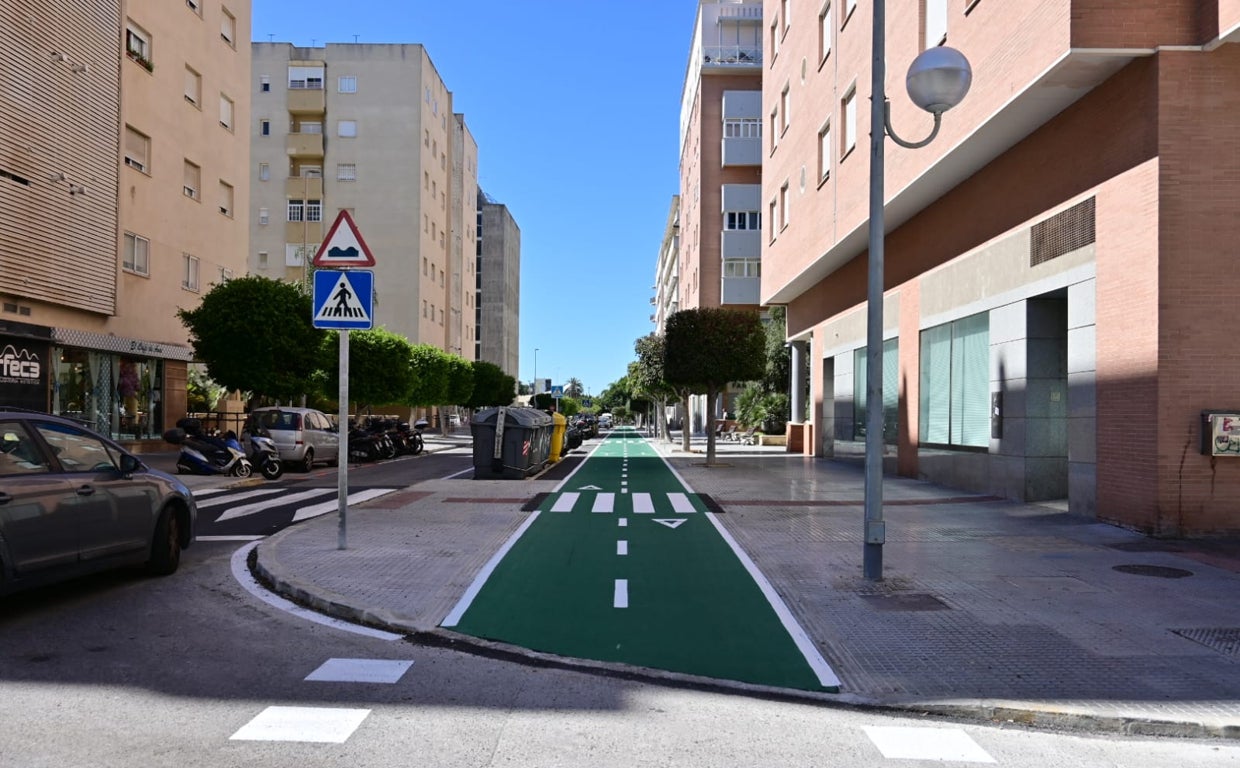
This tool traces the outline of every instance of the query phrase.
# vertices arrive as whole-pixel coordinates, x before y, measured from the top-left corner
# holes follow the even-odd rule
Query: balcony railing
[[[748,46],[704,46],[703,51],[703,63],[710,65],[725,65],[755,67],[762,65],[762,51],[760,47]]]

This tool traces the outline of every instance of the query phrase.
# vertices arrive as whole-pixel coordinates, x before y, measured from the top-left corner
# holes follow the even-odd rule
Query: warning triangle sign
[[[373,256],[348,212],[342,209],[332,225],[312,261],[314,266],[324,268],[364,267],[374,266],[375,260]]]
[[[322,305],[313,319],[313,322],[334,321],[346,321],[370,324],[372,322],[368,311],[348,278],[350,274],[341,272],[327,299]]]

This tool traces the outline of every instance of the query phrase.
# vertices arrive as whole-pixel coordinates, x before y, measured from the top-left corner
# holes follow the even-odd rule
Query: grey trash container
[[[540,471],[548,463],[553,420],[550,415],[534,408],[516,407],[500,407],[487,409],[477,412],[471,421],[475,479],[523,479]]]

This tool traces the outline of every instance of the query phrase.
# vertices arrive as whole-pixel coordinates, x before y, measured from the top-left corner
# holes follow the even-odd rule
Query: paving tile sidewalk
[[[841,680],[841,694],[810,696],[853,705],[1113,732],[1240,738],[1240,547],[1237,542],[1161,542],[1043,505],[1017,504],[896,477],[883,483],[887,529],[882,582],[862,579],[863,471],[859,462],[806,459],[775,448],[719,444],[716,467],[705,467],[703,441],[695,439],[688,454],[676,444],[654,443],[695,492],[708,495],[723,509],[720,519],[771,582]],[[331,515],[291,527],[257,546],[257,571],[281,593],[343,618],[464,640],[437,627],[494,552],[528,516],[522,508],[537,493],[554,490],[557,480],[434,480],[350,509],[347,550],[339,550],[337,521]]]

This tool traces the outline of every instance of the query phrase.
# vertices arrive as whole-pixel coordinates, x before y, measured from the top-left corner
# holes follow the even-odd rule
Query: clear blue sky
[[[576,376],[593,395],[624,375],[634,356],[633,341],[650,332],[656,262],[671,199],[678,191],[678,139],[680,99],[697,6],[696,0],[633,0],[620,4],[587,0],[473,0],[395,3],[391,1],[253,0],[253,39],[306,46],[340,42],[422,44],[454,98],[454,111],[462,113],[479,147],[479,186],[511,211],[521,231],[520,379],[532,381],[537,347],[537,375],[559,384]]]

